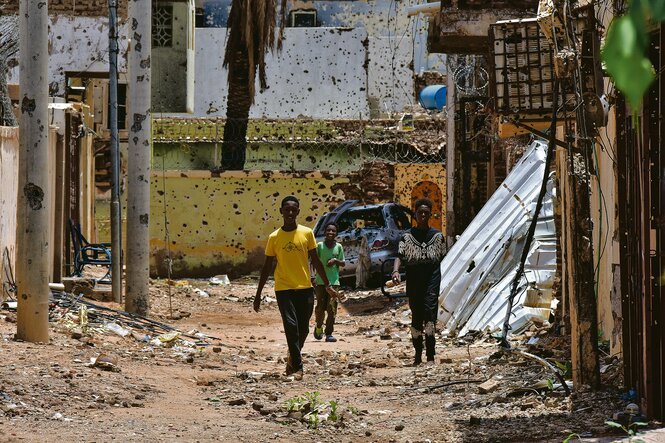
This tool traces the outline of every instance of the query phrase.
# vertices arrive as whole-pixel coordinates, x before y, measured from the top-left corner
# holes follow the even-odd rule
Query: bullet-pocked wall
[[[430,221],[430,226],[445,233],[446,221],[445,211],[446,205],[446,173],[445,166],[439,163],[437,164],[398,164],[394,165],[395,177],[395,202],[411,208],[417,199],[422,198],[429,198],[433,203],[433,215]]]
[[[334,173],[346,173],[356,171],[364,161],[359,148],[351,143],[344,144],[322,143],[302,144],[298,146],[294,146],[289,143],[251,143],[247,145],[245,170],[328,171]],[[216,169],[220,163],[222,143],[183,143],[179,144],[167,143],[155,143],[153,147],[153,168],[169,170],[191,170]]]
[[[151,58],[151,73],[152,107],[153,112],[187,112],[188,88],[188,50],[193,51],[192,37],[193,29],[190,17],[191,13],[189,2],[164,2],[160,1],[153,5],[153,31]]]
[[[269,88],[261,92],[258,86],[254,104],[250,111],[250,118],[294,118],[300,116],[319,118],[356,118],[369,115],[367,92],[366,43],[368,33],[363,29],[319,28],[293,28],[287,30],[282,51],[277,54],[269,53],[266,57],[266,72]],[[227,80],[228,70],[223,67],[224,52],[220,48],[226,47],[227,29],[223,28],[196,29],[196,53],[194,115],[202,117],[224,117],[226,113],[228,86]]]
[[[50,0],[48,3],[49,14],[70,15],[87,16],[91,17],[108,15],[108,2],[97,0]],[[10,14],[18,14],[19,4],[19,0],[0,0],[0,10],[3,15]],[[119,15],[122,17],[127,17],[127,0],[120,0],[117,2]]]
[[[109,66],[108,55],[109,44],[108,35],[108,17],[97,17],[62,15],[49,15],[49,96],[64,96],[66,88],[65,81],[67,74],[79,77],[92,76],[98,74],[108,73]],[[126,72],[127,66],[126,56],[128,43],[127,39],[128,29],[126,22],[119,24],[119,51],[118,68],[121,73]],[[18,84],[19,80],[18,53],[14,58],[7,61],[9,68],[7,79],[9,84]]]
[[[151,275],[162,277],[167,276],[167,260],[169,253],[173,262],[172,277],[208,277],[219,274],[227,274],[233,277],[259,270],[263,262],[265,243],[269,234],[281,225],[279,205],[283,197],[291,194],[299,197],[301,210],[298,222],[312,228],[319,217],[345,199],[342,192],[336,189],[335,185],[348,183],[348,178],[316,172],[304,173],[288,173],[264,171],[229,171],[221,173],[206,171],[153,171],[151,181]],[[165,219],[168,224],[168,239],[166,238]]]
[[[348,67],[366,79],[362,91],[372,113],[387,112],[402,112],[404,107],[415,103],[413,75],[431,71],[445,72],[445,55],[429,53],[427,46],[428,20],[422,16],[408,17],[407,10],[410,6],[417,4],[420,0],[408,0],[397,2],[389,0],[359,1],[292,0],[287,3],[285,48],[297,41],[297,46],[304,55],[310,52],[323,55],[334,64],[347,56],[342,49],[352,54]],[[227,28],[231,0],[197,0],[196,38],[209,36],[212,28]],[[302,30],[312,31],[345,28],[363,32],[359,36],[343,34],[325,44],[309,39],[302,39]],[[274,77],[268,72],[268,85],[278,88],[291,78],[278,75]],[[322,78],[313,82],[315,94],[322,87],[324,97],[330,79]],[[270,59],[268,66],[282,63],[279,54]],[[294,71],[297,77],[311,83],[310,76]],[[340,118],[323,106],[327,118]],[[356,117],[365,110],[359,108],[355,114],[345,114],[340,117]],[[287,59],[275,73],[279,74],[290,64]],[[197,58],[199,49],[207,47],[207,43],[199,45],[197,41]],[[360,39],[350,45],[349,39]],[[315,116],[307,113],[302,111],[302,115]],[[337,75],[337,81],[345,81]],[[361,48],[356,43],[363,43]],[[270,117],[274,115],[262,114]]]

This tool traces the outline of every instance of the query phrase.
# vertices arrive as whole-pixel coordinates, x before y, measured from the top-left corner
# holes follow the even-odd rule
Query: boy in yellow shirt
[[[298,198],[288,195],[281,202],[280,212],[283,217],[283,226],[269,235],[265,252],[266,258],[261,273],[253,305],[256,312],[260,309],[261,293],[276,260],[277,262],[274,273],[276,298],[282,319],[289,352],[289,357],[286,369],[286,375],[294,375],[295,380],[302,380],[303,370],[301,351],[309,331],[309,323],[314,307],[314,291],[310,279],[309,258],[322,278],[327,292],[334,296],[335,292],[331,287],[323,266],[316,252],[316,242],[313,232],[310,228],[297,224],[296,219],[300,211]]]

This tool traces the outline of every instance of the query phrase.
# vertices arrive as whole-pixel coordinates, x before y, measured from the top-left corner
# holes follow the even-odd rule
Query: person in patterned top
[[[412,341],[415,351],[414,366],[422,363],[423,340],[425,343],[427,362],[433,365],[435,353],[435,338],[439,289],[441,277],[440,270],[440,263],[447,252],[445,240],[441,232],[429,226],[429,220],[432,214],[432,202],[428,199],[420,199],[415,202],[415,212],[416,226],[405,232],[399,242],[398,249],[398,257],[395,259],[392,276],[393,283],[399,284],[401,280],[399,269],[403,262],[406,273],[406,291],[412,315],[411,329]]]

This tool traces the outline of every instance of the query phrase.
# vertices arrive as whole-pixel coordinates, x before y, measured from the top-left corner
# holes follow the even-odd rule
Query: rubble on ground
[[[256,281],[220,285],[193,279],[180,283],[156,280],[151,283],[151,320],[137,319],[122,314],[120,305],[95,303],[66,294],[53,298],[51,343],[43,346],[13,341],[14,323],[0,322],[2,365],[0,369],[0,420],[11,420],[13,431],[25,436],[34,424],[67,440],[86,440],[85,429],[94,426],[97,430],[119,438],[152,440],[225,438],[256,440],[343,441],[514,441],[524,437],[525,427],[530,440],[562,441],[572,432],[592,436],[617,435],[605,422],[628,404],[616,387],[622,375],[617,358],[605,355],[601,362],[606,389],[596,393],[581,389],[569,397],[548,368],[517,353],[498,352],[495,339],[480,333],[461,338],[438,336],[436,364],[411,367],[410,312],[404,298],[388,299],[376,291],[347,291],[348,300],[341,304],[335,331],[340,341],[333,345],[309,339],[304,350],[305,378],[300,382],[284,375],[286,349],[276,303],[263,304],[260,315],[251,310]],[[569,342],[542,325],[515,338],[512,345],[567,369]],[[210,294],[208,298],[197,296],[194,287]],[[0,315],[9,318],[16,313],[1,310]],[[173,422],[175,409],[182,420]],[[93,411],[108,411],[96,416]]]

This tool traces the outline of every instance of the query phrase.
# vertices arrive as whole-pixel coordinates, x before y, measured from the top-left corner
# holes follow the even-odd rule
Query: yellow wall
[[[431,181],[438,185],[441,192],[441,206],[433,210],[433,214],[440,214],[441,225],[435,227],[445,233],[446,219],[445,215],[446,201],[446,174],[445,167],[440,164],[395,164],[395,202],[411,208],[412,204],[412,193],[417,184],[423,181]],[[432,220],[430,224],[433,225],[436,220]]]
[[[264,246],[268,235],[282,224],[279,207],[281,199],[290,194],[297,196],[301,203],[300,224],[313,227],[320,216],[343,201],[345,196],[333,186],[348,182],[348,178],[312,173],[287,173],[259,171],[212,173],[208,171],[166,171],[163,176],[161,171],[155,171],[151,179],[151,274],[166,277],[165,259],[168,253],[165,242],[164,215],[165,206],[174,276],[203,277],[219,274],[239,275],[260,269],[264,256]]]

